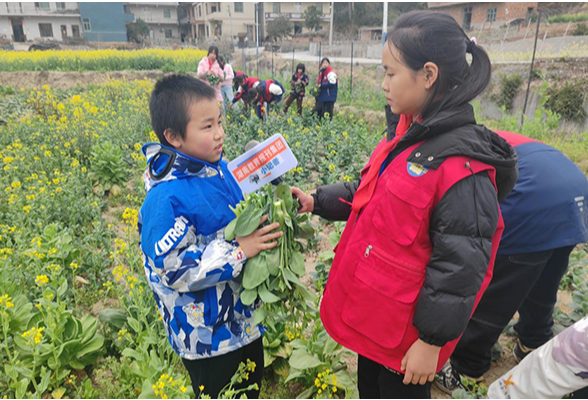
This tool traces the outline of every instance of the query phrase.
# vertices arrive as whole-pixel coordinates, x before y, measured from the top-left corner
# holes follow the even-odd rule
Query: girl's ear
[[[431,89],[438,78],[438,74],[439,72],[438,67],[435,63],[431,62],[427,62],[423,67],[424,75],[426,81],[425,86],[426,89]]]

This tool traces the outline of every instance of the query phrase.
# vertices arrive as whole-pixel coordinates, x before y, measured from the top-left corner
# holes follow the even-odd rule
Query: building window
[[[39,29],[41,37],[53,37],[53,33],[52,24],[50,23],[39,23]]]
[[[277,2],[274,2],[273,5],[273,13],[280,14],[281,12],[281,3]]]
[[[471,27],[471,23],[472,17],[473,7],[464,7],[464,11],[462,24],[462,28],[468,31]]]
[[[198,17],[202,17],[202,10],[201,6],[198,6]]]
[[[49,10],[50,8],[49,2],[35,2],[35,8],[42,10]]]
[[[234,4],[235,12],[243,13],[243,2],[235,2]]]
[[[123,5],[125,15],[126,14],[131,14],[131,10],[129,6],[127,5]]]
[[[57,2],[56,4],[57,10],[65,10],[66,6],[64,5],[67,3],[63,2]]]
[[[91,31],[91,23],[89,18],[83,18],[83,27],[84,31],[89,32]]]
[[[80,32],[79,25],[72,25],[71,28],[72,32],[72,36],[75,37],[80,37]]]
[[[217,12],[217,5],[212,5],[211,8],[211,13],[213,13]]]
[[[164,18],[169,19],[171,19],[171,10],[169,9],[164,9]]]
[[[167,39],[171,39],[173,37],[172,34],[172,30],[170,29],[165,29],[165,38]]]
[[[318,10],[322,13],[323,11],[323,3],[316,3],[315,5]]]
[[[297,13],[302,13],[302,3],[300,2],[295,2],[294,5],[294,12]]]
[[[487,22],[495,22],[496,20],[496,18],[497,8],[492,8],[487,10]]]

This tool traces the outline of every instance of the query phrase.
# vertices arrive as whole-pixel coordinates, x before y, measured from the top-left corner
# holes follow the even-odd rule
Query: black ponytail
[[[420,71],[428,61],[436,64],[439,70],[437,79],[433,87],[433,91],[422,112],[423,119],[429,118],[442,109],[455,107],[469,102],[482,93],[489,83],[491,76],[491,64],[488,56],[484,49],[471,40],[454,19],[449,15],[433,11],[414,11],[402,15],[398,18],[387,36],[387,45],[396,47],[402,58],[401,62],[414,71]],[[471,53],[472,60],[470,65],[467,61],[466,53]]]

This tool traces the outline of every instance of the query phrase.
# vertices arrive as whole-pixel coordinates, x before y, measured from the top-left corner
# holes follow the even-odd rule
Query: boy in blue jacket
[[[242,192],[230,173],[222,155],[225,136],[221,122],[221,115],[214,89],[199,80],[188,76],[172,75],[157,82],[150,98],[150,110],[153,129],[161,143],[148,143],[142,148],[149,164],[143,178],[147,194],[139,215],[139,230],[146,274],[164,323],[171,346],[181,358],[190,375],[195,392],[199,397],[200,387],[204,385],[203,393],[215,398],[237,370],[240,363],[251,359],[257,367],[242,387],[256,383],[261,386],[264,362],[261,327],[253,324],[254,306],[245,306],[241,303],[239,278],[247,259],[276,246],[275,239],[281,236],[281,232],[273,232],[280,224],[274,224],[258,229],[248,236],[225,241],[224,230],[235,215],[229,207],[238,204],[243,198]],[[260,391],[250,391],[246,396],[257,398]]]

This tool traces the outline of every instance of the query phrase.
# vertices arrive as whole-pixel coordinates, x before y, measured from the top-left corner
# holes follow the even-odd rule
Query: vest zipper
[[[395,259],[392,257],[382,253],[379,249],[375,248],[371,245],[367,245],[364,255],[365,258],[369,258],[373,254],[378,260],[393,264],[398,268],[409,273],[420,275],[423,273],[416,266],[412,266],[409,264],[398,259]]]
[[[370,252],[373,247],[372,245],[368,245],[364,254],[365,258],[368,258]]]

